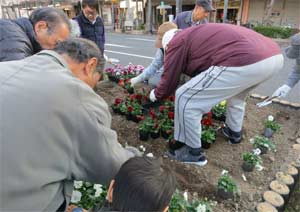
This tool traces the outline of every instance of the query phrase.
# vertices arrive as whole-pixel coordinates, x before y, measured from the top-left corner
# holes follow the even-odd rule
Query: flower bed
[[[288,154],[293,143],[291,138],[296,135],[299,117],[299,111],[289,108],[273,105],[259,109],[255,105],[258,101],[248,98],[243,132],[244,132],[243,142],[238,145],[229,145],[224,138],[217,132],[216,141],[206,152],[208,163],[205,167],[201,168],[195,166],[182,164],[168,159],[164,159],[164,163],[169,163],[175,173],[180,186],[181,191],[187,190],[191,194],[196,193],[200,200],[206,198],[219,202],[213,207],[213,211],[220,211],[224,212],[231,211],[243,211],[254,210],[258,202],[260,202],[263,192],[268,189],[270,183],[281,166],[283,161],[288,161],[292,159],[293,155]],[[265,154],[261,155],[263,168],[259,172],[256,168],[253,172],[244,172],[242,168],[243,160],[241,156],[244,152],[248,152],[252,151],[254,147],[250,140],[256,136],[261,135],[265,127],[265,121],[270,114],[274,116],[275,120],[281,125],[281,129],[272,136],[271,141],[275,144],[277,151],[269,151]],[[139,141],[139,126],[142,122],[138,124],[127,120],[125,116],[121,116],[113,113],[112,127],[117,131],[119,140],[123,144],[127,143],[134,146],[138,147],[142,145],[145,149],[145,154],[151,153],[157,157],[161,156],[167,149],[167,144],[166,139],[162,138],[153,139],[149,142]],[[217,192],[217,186],[220,175],[223,169],[228,170],[231,177],[238,187],[240,191],[235,199],[223,200],[218,197]],[[113,104],[116,98],[124,99],[124,89],[114,83],[108,82],[100,83],[98,93],[108,102],[109,106]],[[159,106],[154,113],[159,114]]]

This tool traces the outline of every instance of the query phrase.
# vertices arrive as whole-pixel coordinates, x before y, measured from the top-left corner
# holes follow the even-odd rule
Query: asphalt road
[[[129,63],[137,64],[142,65],[146,67],[150,64],[155,54],[156,50],[154,46],[155,36],[147,35],[135,35],[112,33],[106,33],[106,39],[105,52],[108,57],[112,58],[116,58],[120,60],[120,64],[125,65]],[[280,72],[267,81],[263,83],[251,92],[267,96],[270,95],[280,86],[286,81],[287,77],[295,62],[295,60],[291,60],[285,57],[285,61],[284,68]],[[289,94],[285,99],[292,102],[300,102],[300,83],[298,83],[292,90]]]

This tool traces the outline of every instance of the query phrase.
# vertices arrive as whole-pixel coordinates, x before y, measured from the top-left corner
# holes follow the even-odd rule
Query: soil
[[[167,140],[161,138],[153,140],[151,138],[147,141],[139,141],[138,124],[131,121],[127,121],[125,116],[116,115],[111,110],[112,118],[112,128],[117,132],[119,141],[122,145],[126,143],[133,146],[138,147],[142,144],[146,149],[146,154],[151,152],[154,156],[163,158],[164,162],[170,164],[176,175],[179,186],[181,190],[187,190],[201,198],[207,197],[219,203],[214,207],[214,211],[220,212],[245,211],[254,211],[255,207],[262,199],[262,193],[268,189],[270,183],[274,178],[276,172],[280,171],[284,163],[294,160],[297,155],[291,151],[292,146],[295,142],[296,137],[300,136],[300,111],[279,105],[273,104],[269,106],[261,108],[256,107],[257,100],[248,97],[243,129],[243,140],[241,144],[235,145],[230,145],[220,133],[217,134],[217,138],[215,143],[211,145],[211,148],[205,151],[209,163],[203,167],[188,165],[175,161],[171,161],[167,158],[162,157],[167,149]],[[269,152],[262,156],[264,169],[262,171],[244,172],[241,167],[242,163],[241,154],[245,151],[249,151],[253,149],[252,145],[249,141],[250,138],[263,133],[264,129],[264,121],[268,115],[273,115],[275,119],[282,127],[280,132],[274,134],[272,140],[276,144],[277,152]],[[223,169],[228,170],[230,174],[238,185],[240,192],[237,198],[225,201],[218,198],[216,194],[217,192],[216,185]],[[113,103],[115,98],[120,97],[124,97],[124,90],[116,84],[108,81],[99,83],[97,92],[101,97],[105,99],[109,106]],[[242,174],[246,176],[247,182],[243,181]],[[299,207],[299,202],[292,208]]]

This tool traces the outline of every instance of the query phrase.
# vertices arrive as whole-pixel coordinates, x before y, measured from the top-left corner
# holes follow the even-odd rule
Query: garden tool
[[[256,104],[256,106],[261,107],[267,106],[267,105],[271,104],[273,99],[280,97],[278,96],[270,96],[272,97],[269,96],[267,97],[263,100],[263,101]]]

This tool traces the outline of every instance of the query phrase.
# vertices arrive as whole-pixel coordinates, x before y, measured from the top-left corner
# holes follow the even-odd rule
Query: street
[[[125,65],[129,63],[137,64],[142,65],[146,67],[150,64],[152,60],[155,55],[156,50],[154,46],[155,39],[155,35],[134,35],[124,34],[110,33],[106,33],[106,37],[105,52],[107,56],[111,58],[115,58],[120,60],[120,64]],[[284,67],[277,75],[275,75],[269,80],[265,82],[256,88],[252,93],[256,93],[267,96],[272,94],[275,90],[285,82],[292,67],[294,66],[295,60],[285,58],[285,62]],[[300,83],[298,83],[291,91],[285,99],[292,102],[300,102]]]

